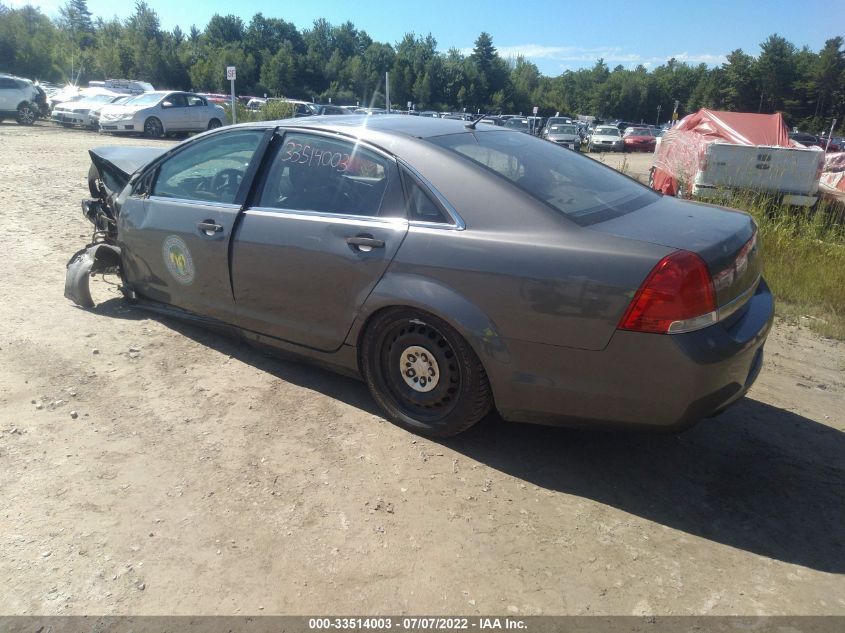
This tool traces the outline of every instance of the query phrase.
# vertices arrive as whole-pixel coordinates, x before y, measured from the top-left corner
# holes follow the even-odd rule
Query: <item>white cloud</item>
[[[647,68],[653,67],[664,63],[673,57],[680,62],[695,64],[704,63],[708,65],[717,65],[725,62],[726,58],[724,54],[714,54],[708,53],[694,54],[683,52],[661,56],[646,56],[636,53],[627,52],[619,47],[597,47],[593,48],[581,47],[549,46],[528,43],[528,44],[500,46],[496,48],[503,58],[514,58],[520,55],[530,60],[551,60],[559,62],[569,62],[561,64],[562,69],[574,63],[581,65],[592,63],[601,58],[609,65],[614,66],[618,64],[633,67],[641,64]],[[473,49],[468,47],[460,50],[465,55],[471,54]]]

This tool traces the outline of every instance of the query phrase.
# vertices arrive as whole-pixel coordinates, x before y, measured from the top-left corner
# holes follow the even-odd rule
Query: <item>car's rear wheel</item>
[[[394,309],[377,315],[367,328],[361,346],[363,375],[374,398],[391,421],[416,433],[437,437],[448,437],[466,430],[485,416],[492,407],[492,394],[486,373],[476,354],[461,336],[444,321],[432,315],[411,309]]]
[[[17,114],[17,121],[19,124],[28,126],[33,125],[37,117],[37,112],[32,107],[27,104],[23,104],[18,107]]]
[[[216,129],[222,126],[222,122],[218,119],[217,120],[216,118],[209,121],[207,129],[209,130]]]
[[[155,117],[150,117],[145,121],[143,130],[144,136],[151,138],[162,138],[164,135],[163,125],[159,119]]]

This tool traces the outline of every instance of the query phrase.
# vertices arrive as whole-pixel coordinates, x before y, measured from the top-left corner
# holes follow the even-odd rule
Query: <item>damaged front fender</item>
[[[121,250],[116,246],[104,243],[99,243],[90,245],[74,254],[67,265],[64,296],[83,308],[90,308],[95,305],[90,293],[89,282],[90,276],[97,273],[115,272],[119,274],[121,267]]]

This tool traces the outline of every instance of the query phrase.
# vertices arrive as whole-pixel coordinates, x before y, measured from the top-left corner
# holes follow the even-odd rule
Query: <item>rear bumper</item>
[[[762,364],[764,344],[773,320],[773,297],[763,280],[745,308],[723,322],[698,331],[675,335],[664,335],[617,331],[606,348],[600,351],[579,350],[510,340],[506,343],[511,356],[509,380],[503,382],[502,375],[492,376],[497,407],[503,416],[509,420],[573,426],[625,426],[643,429],[682,430],[703,418],[719,413],[745,394],[757,378]]]

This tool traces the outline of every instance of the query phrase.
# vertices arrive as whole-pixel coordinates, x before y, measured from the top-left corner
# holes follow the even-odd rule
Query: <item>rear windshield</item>
[[[468,133],[434,137],[430,141],[506,179],[527,193],[552,207],[580,225],[589,225],[628,213],[649,204],[659,198],[658,194],[596,161],[549,142],[524,134],[516,134],[505,131]]]

